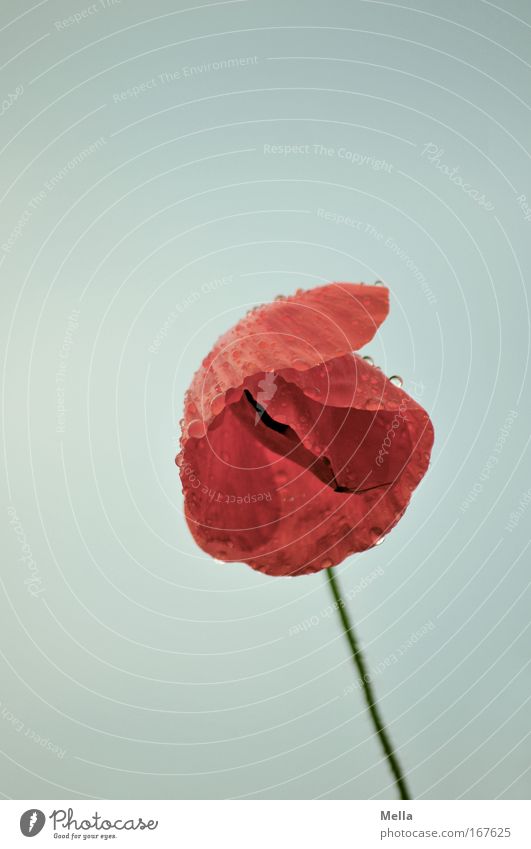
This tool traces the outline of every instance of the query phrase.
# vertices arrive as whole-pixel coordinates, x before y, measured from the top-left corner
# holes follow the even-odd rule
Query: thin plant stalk
[[[351,650],[353,660],[360,678],[367,706],[377,734],[396,784],[400,799],[407,800],[411,798],[409,794],[403,772],[393,748],[389,735],[382,718],[370,680],[365,660],[359,646],[344,602],[341,595],[337,579],[332,568],[328,568],[326,572],[329,585],[337,607],[347,641]]]

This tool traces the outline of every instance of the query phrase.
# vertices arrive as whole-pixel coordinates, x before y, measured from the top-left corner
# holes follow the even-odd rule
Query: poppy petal
[[[219,559],[242,560],[255,568],[273,575],[293,575],[313,572],[340,562],[349,554],[372,547],[394,526],[405,510],[413,492],[428,466],[434,431],[425,411],[379,371],[358,357],[348,355],[304,372],[288,369],[275,376],[276,392],[258,409],[248,399],[260,394],[266,376],[262,374],[246,379],[245,387],[211,426],[203,439],[189,439],[183,455],[220,494],[198,497],[183,478],[188,520],[198,544]]]
[[[246,378],[257,373],[277,371],[292,366],[297,370],[304,371],[318,364],[360,348],[370,340],[388,313],[389,303],[387,287],[347,283],[333,283],[305,291],[300,290],[297,294],[254,309],[220,339],[196,373],[186,397],[184,421],[184,436],[201,437],[213,418],[221,412],[228,400],[226,393],[243,385]]]

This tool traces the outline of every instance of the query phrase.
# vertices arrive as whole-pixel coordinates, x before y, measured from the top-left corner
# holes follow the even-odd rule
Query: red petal
[[[187,394],[183,428],[185,436],[201,437],[213,418],[222,411],[227,401],[226,394],[229,390],[242,386],[246,378],[261,372],[277,371],[292,366],[301,371],[361,347],[371,339],[388,313],[388,288],[348,283],[333,283],[281,299],[253,310],[221,338],[196,373]]]
[[[348,554],[370,548],[395,525],[407,507],[412,493],[426,471],[433,440],[433,428],[425,411],[377,370],[358,357],[348,355],[302,372],[287,368],[275,376],[274,393],[270,384],[264,404],[267,414],[290,429],[284,439],[265,425],[240,390],[232,394],[231,403],[209,428],[206,438],[185,440],[181,475],[185,492],[186,515],[195,538],[202,548],[221,559],[241,560],[272,575],[289,575],[313,572],[341,562]],[[319,456],[329,458],[338,486],[351,488],[354,492],[335,491],[318,472]],[[262,374],[247,378],[245,386],[255,398],[266,376]],[[299,437],[300,445],[290,436],[293,432]]]

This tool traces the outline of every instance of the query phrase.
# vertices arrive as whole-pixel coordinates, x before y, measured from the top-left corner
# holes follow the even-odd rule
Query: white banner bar
[[[393,801],[182,801],[139,800],[53,801],[8,801],[0,801],[0,846],[9,848],[28,845],[28,839],[35,837],[35,846],[92,845],[199,848],[262,849],[370,849],[374,847],[405,847],[412,849],[427,847],[497,847],[501,849],[531,849],[530,803],[526,801],[416,801],[405,803]]]

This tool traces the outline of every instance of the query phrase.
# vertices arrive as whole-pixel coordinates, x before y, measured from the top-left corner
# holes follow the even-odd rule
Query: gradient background
[[[531,210],[530,152],[531,8],[522,0],[424,3],[248,0],[203,4],[108,2],[67,27],[57,23],[90,3],[3,1],[1,15],[1,338],[3,351],[2,538],[0,734],[3,796],[17,798],[394,798],[394,790],[366,714],[322,574],[295,580],[271,579],[239,564],[220,566],[197,550],[183,520],[176,454],[183,393],[195,368],[218,335],[254,305],[327,280],[385,280],[392,291],[391,316],[366,351],[428,409],[437,429],[432,466],[403,520],[382,546],[344,562],[339,572],[384,712],[416,798],[525,798],[530,796],[529,543],[529,314],[526,283],[530,270]],[[486,200],[479,204],[447,175],[453,169]],[[266,145],[303,145],[297,153],[272,153]],[[427,144],[444,151],[430,162]],[[227,68],[227,59],[252,59]]]

